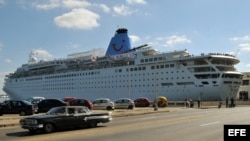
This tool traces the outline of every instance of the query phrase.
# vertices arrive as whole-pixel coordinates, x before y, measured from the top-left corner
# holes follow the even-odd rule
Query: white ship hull
[[[147,97],[152,100],[158,96],[165,96],[171,101],[182,101],[186,98],[195,100],[200,99],[204,101],[216,101],[225,100],[227,96],[235,98],[241,83],[241,74],[237,72],[233,65],[239,63],[238,59],[231,55],[225,54],[212,54],[196,56],[190,56],[186,50],[166,53],[159,53],[146,45],[136,51],[133,51],[116,56],[110,59],[106,57],[98,59],[88,64],[84,62],[78,62],[74,65],[65,61],[64,64],[68,65],[68,69],[54,69],[53,72],[44,72],[45,65],[29,65],[29,71],[22,72],[15,75],[6,76],[5,83],[3,90],[9,95],[10,99],[23,99],[35,96],[43,96],[46,98],[62,98],[68,96],[74,96],[80,98],[86,98],[92,100],[105,97],[114,100],[123,97],[127,97],[133,99],[140,97]],[[53,66],[48,66],[52,63],[46,65],[46,69]]]
[[[185,68],[176,69],[176,68],[151,71],[126,72],[127,66],[114,69],[108,68],[107,69],[88,71],[83,71],[68,73],[71,77],[59,77],[67,74],[57,74],[23,78],[19,79],[15,79],[10,82],[6,82],[4,90],[9,94],[10,98],[15,99],[24,99],[28,97],[39,96],[43,96],[47,98],[62,98],[66,96],[73,96],[95,100],[94,99],[102,97],[108,97],[112,99],[115,99],[123,97],[129,97],[133,99],[144,96],[153,99],[157,96],[165,96],[170,100],[176,101],[183,100],[186,98],[198,99],[199,98],[212,101],[225,99],[227,97],[236,96],[240,85],[240,80],[228,78],[231,83],[223,84],[227,79],[217,78],[218,79],[205,79],[210,84],[202,84],[202,80],[198,80],[188,73]],[[124,70],[120,73],[114,71],[120,69]],[[189,83],[187,84],[177,85],[177,83],[182,83],[184,82]],[[92,73],[98,73],[94,75],[87,75]],[[165,83],[170,83],[170,82],[174,82],[168,85]],[[216,80],[216,84],[212,83]]]

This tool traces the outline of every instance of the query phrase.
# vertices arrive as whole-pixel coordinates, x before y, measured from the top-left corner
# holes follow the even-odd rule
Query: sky
[[[197,55],[204,53],[228,53],[236,56],[240,59],[240,63],[235,68],[240,72],[250,72],[250,13],[250,0],[0,0],[0,94],[5,94],[2,90],[4,82],[5,75],[13,72],[23,64],[27,63],[30,51],[36,51],[42,59],[52,59],[66,58],[68,54],[87,51],[96,48],[101,48],[106,50],[109,43],[118,28],[127,28],[133,47],[139,46],[143,44],[149,44],[161,52],[167,52],[177,50],[187,49],[190,54]]]

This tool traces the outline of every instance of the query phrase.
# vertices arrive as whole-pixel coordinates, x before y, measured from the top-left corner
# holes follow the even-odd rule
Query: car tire
[[[44,125],[44,129],[45,133],[50,133],[54,131],[55,129],[54,125],[51,123],[47,123]]]
[[[89,123],[89,127],[92,128],[97,127],[97,122],[96,121],[92,121]]]
[[[106,109],[109,111],[114,109],[110,106],[109,105]]]
[[[133,109],[134,108],[133,105],[129,105],[128,109]]]
[[[20,111],[19,115],[21,116],[25,116],[26,114],[26,112],[24,111]]]

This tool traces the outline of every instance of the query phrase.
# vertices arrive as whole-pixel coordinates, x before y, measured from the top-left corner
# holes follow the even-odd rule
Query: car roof
[[[97,98],[99,99],[95,99],[94,101],[99,100],[111,100],[108,98]]]
[[[129,98],[120,98],[115,101],[124,99],[125,101],[125,99],[128,100],[132,100]]]

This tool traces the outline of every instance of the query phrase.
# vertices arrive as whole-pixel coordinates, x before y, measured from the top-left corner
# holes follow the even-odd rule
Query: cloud
[[[5,59],[5,63],[10,64],[13,62],[13,61],[9,59]]]
[[[127,0],[125,1],[129,4],[146,4],[148,3],[144,0]]]
[[[177,44],[184,44],[193,42],[190,40],[184,35],[178,36],[180,35],[171,35],[173,36],[163,37],[158,37],[157,40],[159,41],[163,41],[165,42],[165,46],[169,46],[171,47],[176,45]]]
[[[246,64],[246,66],[249,70],[250,68],[250,64]]]
[[[90,3],[85,0],[49,0],[43,3],[39,2],[34,2],[33,5],[35,8],[43,10],[49,10],[57,8],[77,8],[82,7],[80,8],[91,6],[91,3]]]
[[[35,2],[33,4],[34,7],[38,9],[47,10],[48,10],[60,7],[60,0],[51,0],[47,1],[47,3],[42,4]]]
[[[133,43],[137,42],[141,40],[139,36],[133,35],[129,35],[129,37],[132,42]]]
[[[250,36],[246,35],[247,36],[239,37],[233,37],[229,39],[232,41],[241,41],[239,42],[246,41],[250,41]]]
[[[241,51],[245,51],[249,52],[250,50],[250,43],[243,43],[238,45]]]
[[[38,60],[48,60],[52,59],[53,55],[48,52],[48,51],[41,49],[33,49],[30,54],[31,56],[31,58],[36,58]]]
[[[96,6],[101,8],[105,13],[109,13],[110,12],[110,8],[104,4],[93,4]]]
[[[0,41],[0,53],[2,49],[3,47],[3,45]]]
[[[250,36],[248,35],[240,37],[233,37],[228,40],[230,40],[238,43],[238,49],[239,47],[238,51],[243,52],[241,51],[246,52],[250,52]]]
[[[68,8],[83,7],[87,7],[91,5],[90,3],[84,0],[62,0],[63,7],[64,6]]]
[[[100,18],[99,15],[93,12],[83,8],[79,8],[81,9],[72,9],[71,12],[63,14],[64,15],[59,16],[54,19],[54,22],[57,26],[65,28],[83,29],[91,29],[97,27],[98,27],[101,25],[96,21]]]
[[[0,5],[3,4],[5,4],[5,0],[0,0]]]
[[[136,12],[136,10],[132,10],[128,7],[124,5],[120,5],[122,6],[115,6],[113,7],[113,11],[118,15],[122,16],[126,16],[131,15],[131,14]]]

